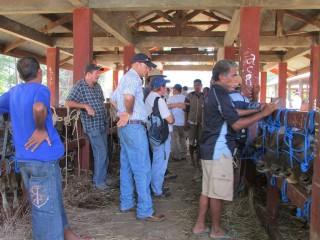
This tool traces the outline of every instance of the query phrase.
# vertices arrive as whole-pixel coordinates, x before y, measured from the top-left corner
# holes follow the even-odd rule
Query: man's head
[[[152,91],[157,92],[161,95],[162,95],[167,91],[166,84],[170,82],[171,81],[163,78],[165,77],[159,76],[157,77],[155,77],[151,82],[151,87]]]
[[[134,56],[131,62],[132,66],[133,69],[138,73],[140,77],[146,77],[151,69],[157,67],[157,65],[156,65],[150,61],[150,57],[149,59],[145,54],[139,53],[135,55]]]
[[[154,77],[161,76],[165,78],[166,77],[168,76],[162,74],[159,69],[153,68],[155,69],[150,70],[150,71],[146,77],[146,83],[147,85],[150,84],[150,83]]]
[[[95,64],[90,64],[88,65],[87,65],[84,72],[85,78],[85,80],[92,84],[97,82],[100,76],[100,71],[102,71],[105,69],[100,67]]]
[[[182,86],[179,84],[175,84],[173,88],[173,95],[180,94],[182,91]]]
[[[202,85],[202,81],[199,79],[195,79],[193,82],[195,92],[201,92]]]
[[[183,86],[182,91],[187,92],[188,91],[188,87],[187,86]]]
[[[221,85],[223,87],[228,91],[230,91],[234,90],[234,86],[236,81],[236,77],[238,76],[238,66],[234,61],[230,60],[221,60],[217,62],[213,68],[212,73],[212,77],[215,82],[215,84]]]
[[[36,79],[38,80],[36,81],[41,83],[42,79],[42,70],[41,70],[39,62],[34,58],[32,57],[24,57],[17,61],[17,68],[20,77],[23,81],[28,82],[32,80]]]
[[[209,88],[209,87],[204,87],[203,89],[203,93],[205,96],[210,89]]]

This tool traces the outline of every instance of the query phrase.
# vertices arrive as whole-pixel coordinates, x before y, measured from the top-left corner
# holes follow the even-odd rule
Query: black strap
[[[154,101],[154,105],[152,109],[152,111],[153,115],[158,116],[161,118],[160,111],[159,112],[158,102],[160,98],[161,97],[156,97]]]

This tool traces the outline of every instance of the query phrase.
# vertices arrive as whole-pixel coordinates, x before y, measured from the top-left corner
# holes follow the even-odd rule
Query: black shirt
[[[227,157],[231,157],[236,147],[235,138],[236,133],[231,127],[234,123],[240,119],[240,118],[235,108],[229,95],[228,91],[219,85],[214,85],[208,92],[204,100],[204,131],[203,140],[201,146],[201,156],[203,160],[218,160],[221,158],[221,154],[223,154]],[[218,109],[220,104],[220,110]]]

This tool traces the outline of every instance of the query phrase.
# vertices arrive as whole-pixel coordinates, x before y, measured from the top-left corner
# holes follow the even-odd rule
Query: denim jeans
[[[120,140],[121,149],[120,156],[120,161],[121,165],[120,170],[120,210],[126,210],[135,206],[136,204],[134,189],[136,186],[137,198],[137,218],[144,218],[152,215],[154,211],[153,208],[150,188],[151,176],[151,167],[146,130],[141,124],[127,124],[126,126],[118,128],[118,133]]]
[[[45,162],[39,161],[19,162],[19,166],[27,192],[28,198],[32,208],[32,215],[33,237],[34,240],[64,240],[64,229],[68,227],[68,223],[62,199],[62,181],[60,169],[58,162],[58,160],[54,161]]]
[[[93,183],[95,186],[104,185],[106,179],[109,162],[108,153],[107,134],[107,130],[92,130],[86,133],[89,137],[92,150],[93,151],[94,163]]]
[[[151,187],[154,194],[155,195],[160,195],[162,194],[162,190],[164,179],[164,175],[167,168],[169,155],[170,153],[170,134],[168,138],[164,143],[159,146],[156,146],[150,142],[153,153],[153,156],[151,172]]]

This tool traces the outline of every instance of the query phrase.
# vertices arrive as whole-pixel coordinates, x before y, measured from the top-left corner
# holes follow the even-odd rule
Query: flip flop
[[[238,232],[234,230],[228,230],[227,228],[227,232],[224,236],[220,237],[212,237],[210,236],[211,239],[220,240],[224,240],[231,239],[235,238],[238,234]]]
[[[208,226],[208,228],[202,232],[198,233],[193,233],[194,236],[208,236],[210,234],[211,230]]]

